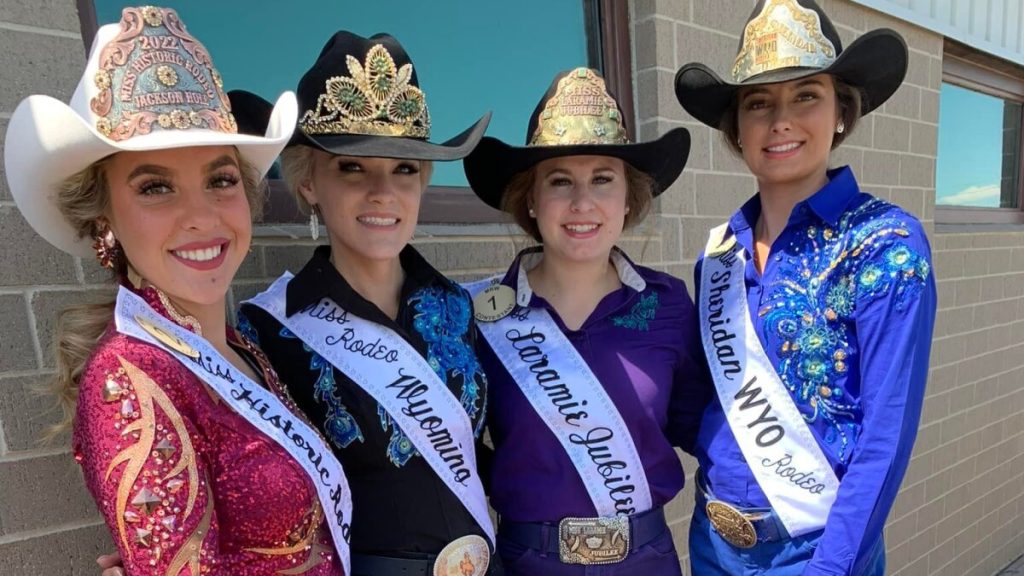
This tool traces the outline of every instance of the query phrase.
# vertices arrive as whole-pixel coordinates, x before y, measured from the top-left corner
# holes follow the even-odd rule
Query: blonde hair
[[[285,148],[280,157],[282,177],[287,187],[293,194],[298,207],[303,214],[309,214],[311,206],[299,190],[302,184],[311,179],[314,171],[317,149],[307,145],[296,145]],[[433,161],[420,160],[420,177],[423,189],[425,190],[432,174]],[[337,155],[325,151],[321,152],[332,157]]]
[[[530,216],[530,199],[536,180],[537,169],[536,164],[530,168],[515,175],[508,183],[502,196],[501,209],[510,214],[518,225],[537,242],[543,242],[536,219]],[[642,221],[649,209],[655,194],[656,182],[646,173],[635,168],[627,162],[624,162],[627,187],[627,195],[626,204],[628,211],[625,216],[623,230],[628,229]]]
[[[48,392],[55,396],[63,417],[45,433],[44,439],[51,441],[71,426],[77,404],[79,381],[89,358],[113,317],[115,301],[113,297],[101,302],[68,307],[59,312],[54,337],[54,349],[56,357],[56,373],[48,387]],[[61,213],[80,238],[96,237],[103,227],[100,222],[109,212],[110,196],[105,171],[107,157],[68,178],[57,187],[57,202]],[[264,196],[262,182],[257,171],[249,164],[241,162],[242,180],[254,219],[261,215]],[[127,275],[128,263],[120,250],[112,271],[112,281]]]

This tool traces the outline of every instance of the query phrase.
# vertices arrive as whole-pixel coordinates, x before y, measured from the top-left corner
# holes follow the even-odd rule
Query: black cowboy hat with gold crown
[[[861,114],[866,115],[886,101],[900,87],[906,72],[908,59],[906,43],[898,33],[889,29],[875,29],[859,37],[844,50],[840,39],[830,19],[813,0],[758,0],[745,26],[729,80],[723,80],[705,65],[698,63],[685,64],[675,75],[675,89],[677,97],[684,109],[701,122],[716,129],[720,128],[723,117],[741,87],[786,82],[823,73],[831,74],[862,92]]]
[[[666,189],[678,178],[686,163],[690,147],[690,134],[685,128],[674,128],[656,140],[632,144],[628,138],[621,109],[613,96],[609,93],[604,80],[596,71],[586,68],[577,68],[557,75],[531,115],[526,136],[526,146],[520,147],[512,146],[492,137],[484,137],[478,146],[464,161],[465,172],[471,187],[478,197],[492,207],[500,209],[505,188],[514,176],[547,159],[566,156],[589,155],[617,157],[650,176],[656,184],[652,193],[656,196]]]
[[[296,91],[300,117],[290,145],[306,145],[339,155],[445,161],[462,159],[477,145],[490,119],[490,112],[459,134],[442,143],[430,143],[431,123],[426,99],[409,55],[394,37],[382,33],[366,38],[348,31],[338,31],[328,40],[314,64],[301,78]],[[240,130],[247,132],[260,132],[269,116],[270,104],[259,96],[242,90],[235,90],[228,93]]]

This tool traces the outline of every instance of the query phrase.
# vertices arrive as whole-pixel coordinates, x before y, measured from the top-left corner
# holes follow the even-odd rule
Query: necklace
[[[188,328],[200,336],[203,335],[201,326],[198,320],[194,316],[181,314],[175,307],[163,291],[153,286],[157,294],[158,298],[170,317],[178,324]]]

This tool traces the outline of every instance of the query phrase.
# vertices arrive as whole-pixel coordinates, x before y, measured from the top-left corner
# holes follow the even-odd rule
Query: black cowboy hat
[[[898,89],[906,73],[908,59],[906,43],[898,33],[889,29],[877,29],[860,36],[844,50],[840,39],[830,19],[813,0],[759,0],[745,25],[730,81],[723,80],[705,65],[698,63],[685,64],[675,75],[675,90],[678,100],[685,110],[701,122],[716,129],[720,128],[723,117],[741,87],[786,82],[823,73],[831,74],[862,92],[861,115],[866,115],[882,104]]]
[[[674,128],[656,140],[631,144],[626,137],[622,111],[614,97],[608,92],[603,79],[594,71],[584,67],[557,74],[531,116],[526,135],[526,145],[522,147],[511,146],[496,138],[484,137],[476,148],[464,161],[465,172],[471,187],[479,198],[492,207],[501,209],[501,200],[507,185],[514,176],[547,159],[566,156],[591,155],[617,157],[650,176],[657,183],[652,195],[658,196],[676,180],[684,168],[690,148],[690,134],[685,128]],[[579,83],[579,87],[572,87],[573,82]]]
[[[297,89],[300,118],[290,145],[305,145],[339,155],[442,161],[458,160],[464,157],[477,145],[491,117],[488,113],[458,135],[442,143],[430,143],[430,117],[423,92],[419,88],[418,77],[407,52],[393,36],[381,33],[368,38],[346,31],[339,31],[327,42],[313,66],[300,79]],[[258,95],[242,90],[235,90],[228,93],[240,131],[259,131],[269,118],[270,104]]]

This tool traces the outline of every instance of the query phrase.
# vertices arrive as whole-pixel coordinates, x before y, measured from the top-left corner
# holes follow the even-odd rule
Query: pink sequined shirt
[[[197,378],[168,353],[115,331],[112,324],[94,351],[81,376],[73,439],[75,456],[117,546],[128,574],[193,575],[274,575],[279,574],[342,575],[313,485],[301,467],[278,445],[234,412]],[[229,342],[275,390],[279,389],[274,373],[260,351],[229,329]],[[158,312],[167,315],[155,291],[147,289],[140,293]]]

